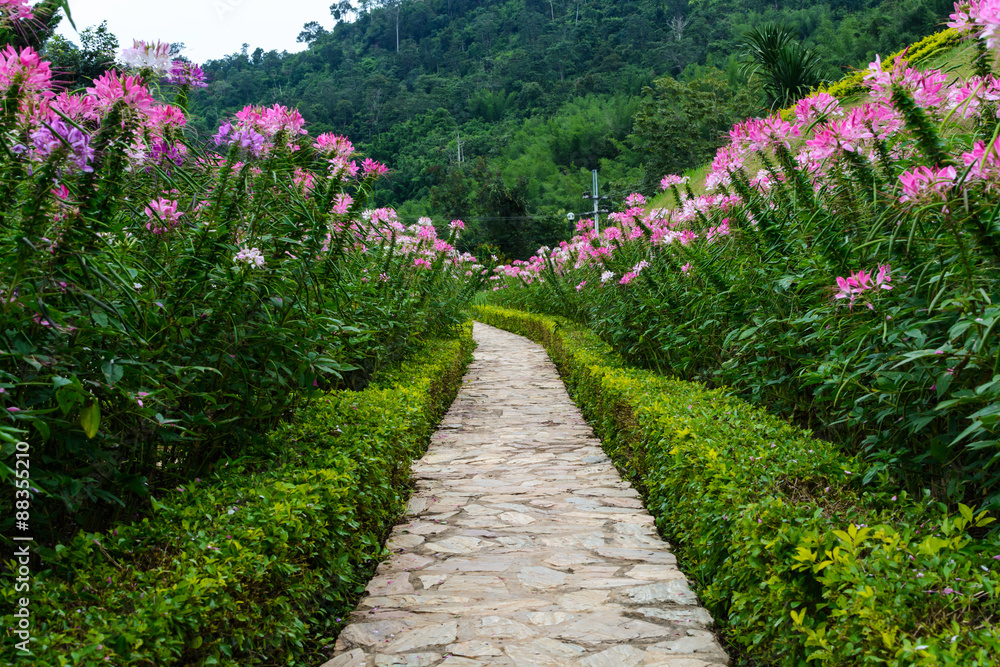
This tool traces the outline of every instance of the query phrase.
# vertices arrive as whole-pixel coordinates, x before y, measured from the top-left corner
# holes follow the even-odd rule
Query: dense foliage
[[[736,124],[705,182],[711,194],[695,196],[682,176],[666,176],[662,185],[675,196],[678,208],[646,211],[638,194],[599,236],[585,221],[572,241],[505,268],[494,278],[509,288],[495,292],[497,302],[566,315],[588,324],[629,360],[714,385],[727,385],[871,461],[864,480],[931,490],[941,499],[1000,505],[1000,341],[994,328],[1000,319],[1000,233],[996,195],[1000,176],[997,113],[1000,80],[988,72],[997,48],[988,34],[967,48],[978,72],[951,81],[943,72],[915,69],[902,60],[886,66],[876,59],[867,75],[868,100],[847,109],[825,92],[801,101],[787,120],[774,116]]]
[[[382,541],[408,499],[409,462],[421,454],[440,416],[454,398],[472,348],[471,327],[464,324],[457,339],[432,340],[417,348],[405,362],[382,370],[363,391],[331,391],[297,413],[295,421],[274,431],[262,447],[214,474],[156,496],[155,513],[138,523],[116,525],[102,532],[82,532],[53,549],[40,549],[41,561],[33,576],[34,666],[258,665],[323,664],[330,656],[336,635],[383,555]],[[3,581],[4,627],[15,627],[13,575]],[[0,658],[14,665],[14,641],[4,641]]]
[[[858,481],[867,468],[836,447],[724,392],[630,367],[593,333],[565,320],[491,307],[478,307],[476,318],[544,343],[619,469],[640,488],[660,530],[675,546],[682,566],[735,650],[754,662],[792,667],[804,664],[839,666],[849,664],[994,666],[1000,643],[997,624],[1000,536],[981,536],[993,519],[962,504],[953,514],[927,497],[868,490]]]
[[[442,239],[428,218],[404,227],[391,209],[362,210],[373,184],[387,169],[369,158],[358,164],[350,140],[327,132],[309,139],[300,113],[285,107],[247,107],[223,123],[209,148],[187,138],[184,106],[192,88],[202,84],[199,67],[171,59],[168,45],[139,44],[125,52],[128,71],[107,71],[82,93],[56,93],[49,64],[33,48],[8,46],[0,52],[0,201],[0,255],[0,437],[3,443],[0,479],[12,476],[14,442],[27,441],[31,449],[32,525],[35,538],[52,539],[81,524],[91,530],[148,505],[148,494],[206,473],[221,462],[236,460],[305,399],[323,389],[364,386],[371,372],[399,358],[416,339],[455,327],[483,269],[453,247],[464,224],[453,220]],[[13,525],[12,495],[2,496],[4,530]],[[155,100],[150,84],[175,93],[174,105]]]
[[[589,169],[601,169],[602,185],[620,201],[632,189],[651,194],[662,172],[662,156],[689,139],[680,122],[669,128],[639,125],[632,140],[633,117],[639,105],[657,94],[653,82],[664,77],[698,91],[719,89],[721,69],[724,99],[745,95],[746,83],[737,65],[746,31],[767,21],[790,27],[802,47],[815,53],[821,78],[839,80],[844,70],[900,48],[934,31],[951,6],[950,0],[834,0],[830,1],[644,0],[601,1],[597,0],[391,0],[333,5],[337,24],[330,32],[314,21],[301,34],[309,50],[291,55],[252,48],[205,65],[210,86],[197,93],[194,126],[213,134],[218,121],[251,102],[297,106],[314,128],[351,135],[371,157],[390,163],[396,171],[374,189],[380,204],[396,205],[404,216],[448,215],[439,202],[455,202],[455,193],[464,189],[462,218],[471,223],[468,243],[496,243],[504,237],[479,227],[479,218],[495,221],[506,216],[486,199],[475,196],[499,169],[508,188],[517,189],[518,178],[525,177],[528,218],[518,218],[536,232],[536,246],[549,236],[568,237],[564,213],[581,209],[580,193],[590,182]],[[681,151],[686,159],[670,171],[695,167],[719,146],[716,116],[696,119],[700,126],[698,140],[712,144],[703,151]],[[759,99],[729,103],[724,127],[755,112]],[[431,197],[434,189],[447,188],[447,196]],[[480,156],[488,161],[488,169],[475,168]],[[459,140],[464,161],[458,163]]]

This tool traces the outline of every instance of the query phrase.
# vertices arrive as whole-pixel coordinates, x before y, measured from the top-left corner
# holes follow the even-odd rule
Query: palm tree
[[[760,77],[771,108],[787,106],[805,95],[821,81],[818,58],[810,51],[797,42],[795,30],[767,22],[744,33],[742,48],[743,63],[740,71],[751,80]]]

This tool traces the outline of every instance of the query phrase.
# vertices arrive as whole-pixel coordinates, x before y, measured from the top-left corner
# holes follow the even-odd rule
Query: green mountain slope
[[[588,170],[598,168],[612,194],[653,189],[673,137],[660,134],[652,143],[633,134],[633,115],[653,98],[644,90],[666,74],[687,84],[713,76],[723,103],[747,88],[737,71],[736,55],[743,32],[769,20],[795,27],[804,45],[818,53],[825,78],[839,79],[848,67],[866,63],[876,52],[889,53],[934,31],[953,4],[948,0],[868,0],[821,2],[706,0],[576,0],[392,0],[366,3],[354,13],[344,13],[332,33],[309,23],[300,37],[311,46],[298,55],[246,50],[205,65],[213,83],[195,99],[196,128],[213,134],[220,119],[249,103],[297,106],[316,131],[333,131],[350,136],[366,153],[391,165],[396,172],[376,192],[379,203],[396,206],[405,215],[461,213],[465,219],[510,217],[487,205],[499,170],[509,211],[522,208],[535,217],[514,220],[510,236],[527,235],[543,242],[565,234],[564,212],[581,207],[580,193],[589,182]],[[671,165],[674,169],[696,166],[713,147],[714,124],[701,129],[707,140]],[[472,233],[469,241],[503,241],[488,234]],[[513,243],[502,250],[519,255],[524,250]],[[758,111],[739,104],[744,116]]]

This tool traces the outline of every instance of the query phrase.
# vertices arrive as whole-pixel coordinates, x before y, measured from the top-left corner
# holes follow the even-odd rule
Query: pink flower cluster
[[[667,175],[663,177],[660,183],[662,190],[666,190],[673,186],[679,186],[689,181],[689,177],[673,174],[675,175]]]
[[[120,77],[117,71],[109,70],[94,81],[94,87],[86,89],[94,98],[94,103],[91,112],[90,119],[95,120],[113,107],[116,103],[123,102],[128,110],[144,115],[153,105],[155,100],[139,76],[128,76]]]
[[[356,176],[359,170],[357,163],[351,159],[355,153],[353,144],[345,137],[331,133],[325,133],[318,136],[313,146],[320,154],[327,157],[329,166],[329,174],[331,178],[339,178],[346,181]]]
[[[941,107],[947,99],[946,89],[947,75],[936,69],[920,70],[908,66],[902,56],[898,56],[889,68],[884,67],[878,55],[875,61],[869,64],[869,68],[865,75],[871,97],[888,103],[893,85],[899,86],[908,92],[918,106],[931,109]]]
[[[366,158],[362,163],[362,172],[363,176],[367,177],[371,176],[378,177],[388,172],[388,168],[383,164],[369,158]]]
[[[646,260],[642,260],[633,267],[630,271],[623,275],[618,284],[626,285],[639,275],[643,269],[649,266],[649,264]]]
[[[987,48],[997,48],[1000,44],[1000,0],[967,0],[963,2],[954,3],[955,12],[951,14],[948,26],[973,35],[985,41]]]
[[[862,270],[851,274],[846,278],[836,277],[837,291],[834,295],[834,299],[848,299],[851,306],[858,296],[869,290],[892,290],[891,279],[891,265],[878,265],[877,275]],[[868,308],[873,308],[870,302]]]
[[[17,85],[20,89],[22,94],[52,97],[51,80],[52,76],[50,65],[47,61],[43,61],[35,50],[30,47],[25,47],[19,50],[8,44],[4,49],[0,50],[0,94],[6,95],[11,86]]]
[[[970,178],[987,181],[987,188],[996,189],[996,184],[1000,182],[1000,146],[995,142],[991,143],[988,151],[984,141],[976,141],[972,151],[963,153],[962,157],[964,166],[971,167],[969,174]]]
[[[65,217],[73,206],[74,182],[67,177],[77,171],[93,171],[92,135],[103,128],[122,129],[121,150],[127,160],[126,169],[138,174],[156,165],[166,170],[182,166],[188,154],[182,137],[187,118],[182,108],[157,102],[147,86],[151,74],[167,74],[166,82],[177,86],[204,87],[204,72],[195,64],[171,58],[170,44],[135,41],[121,56],[133,70],[109,69],[81,94],[53,91],[51,66],[32,48],[0,47],[0,95],[17,105],[7,124],[14,159],[54,166],[55,183],[44,188],[51,192],[58,216]],[[346,192],[334,192],[330,206],[331,220],[324,236],[328,250],[336,234],[339,242],[363,255],[377,246],[398,260],[396,268],[443,268],[457,275],[481,275],[484,269],[471,254],[459,252],[454,245],[465,225],[461,220],[450,221],[448,238],[439,238],[429,217],[407,227],[392,209],[378,209],[354,218],[355,200]],[[262,155],[279,148],[298,151],[300,136],[306,134],[304,118],[297,110],[276,104],[269,107],[247,106],[221,125],[214,141],[219,145],[237,146],[245,151],[231,167],[257,175],[262,171],[252,163],[245,164],[248,155]],[[314,156],[327,167],[324,176],[349,181],[361,174],[372,179],[388,172],[387,166],[371,158],[356,163],[354,147],[347,138],[329,133],[318,136],[303,160]],[[208,199],[195,200],[187,213],[178,209],[179,191],[164,191],[143,206],[139,222],[152,238],[166,238],[189,219],[193,228],[200,210],[209,205]],[[240,267],[263,269],[267,263],[261,248],[251,245],[248,230],[239,227],[235,238],[243,245],[231,259]],[[316,188],[321,175],[302,162],[291,175],[292,184],[306,197]],[[11,17],[27,18],[31,11],[24,0],[0,0],[0,23]],[[227,162],[223,155],[199,158],[194,168],[219,171]],[[51,253],[58,244],[42,237]],[[23,172],[33,175],[36,166],[28,164]],[[384,271],[378,274],[380,283],[390,281]],[[111,126],[109,116],[113,109],[116,115]]]
[[[632,193],[626,197],[626,205],[630,208],[637,207],[641,207],[645,205],[646,201],[645,197],[639,193]]]
[[[900,202],[925,203],[929,201],[942,201],[947,200],[949,191],[954,187],[957,176],[956,168],[949,166],[944,168],[920,166],[900,174],[899,179],[903,188],[903,194],[900,198]]]
[[[793,109],[800,124],[808,124],[826,119],[833,116],[843,116],[843,112],[837,99],[827,93],[820,93],[800,100]]]
[[[292,136],[306,134],[305,125],[305,120],[297,109],[290,109],[282,105],[275,104],[271,107],[261,107],[249,105],[236,113],[236,118],[240,127],[252,128],[267,137],[272,138],[282,132]]]
[[[34,18],[31,8],[26,0],[0,0],[0,22],[4,22],[11,23],[17,20],[29,20]]]
[[[243,264],[251,268],[260,269],[265,268],[265,260],[259,248],[255,247],[248,248],[244,247],[233,258],[234,263]]]
[[[221,125],[217,134],[213,138],[216,145],[238,145],[252,155],[260,155],[267,154],[273,146],[275,137],[283,135],[289,150],[298,150],[299,146],[292,141],[299,135],[306,134],[305,121],[297,109],[290,109],[282,105],[275,104],[271,107],[263,107],[248,105],[236,114],[235,122],[226,121]]]
[[[176,228],[180,223],[180,218],[184,213],[177,211],[178,202],[175,200],[171,200],[161,197],[151,201],[147,206],[144,211],[148,221],[145,226],[147,230],[156,235],[162,235]]]

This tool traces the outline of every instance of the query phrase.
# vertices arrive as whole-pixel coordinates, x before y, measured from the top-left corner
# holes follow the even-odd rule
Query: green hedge
[[[155,502],[152,516],[104,534],[83,534],[51,551],[43,551],[30,593],[36,665],[254,665],[319,664],[327,660],[343,616],[350,612],[377,564],[387,531],[401,513],[407,499],[410,461],[421,454],[442,412],[454,397],[473,346],[469,323],[457,339],[427,342],[411,360],[376,378],[363,392],[337,391],[318,400],[270,437],[271,451],[229,465],[220,475],[188,485]],[[3,582],[5,613],[14,608],[8,561]],[[7,639],[2,648],[2,664],[15,662],[14,642]],[[3,618],[5,628],[15,625],[10,615]]]
[[[1000,536],[983,528],[993,520],[962,505],[955,517],[937,503],[861,486],[862,464],[826,442],[720,390],[710,390],[648,371],[629,368],[598,336],[563,319],[479,305],[475,318],[544,344],[618,467],[641,489],[662,533],[675,543],[680,561],[730,642],[745,658],[775,665],[958,665],[976,667],[1000,664],[1000,602]]]

